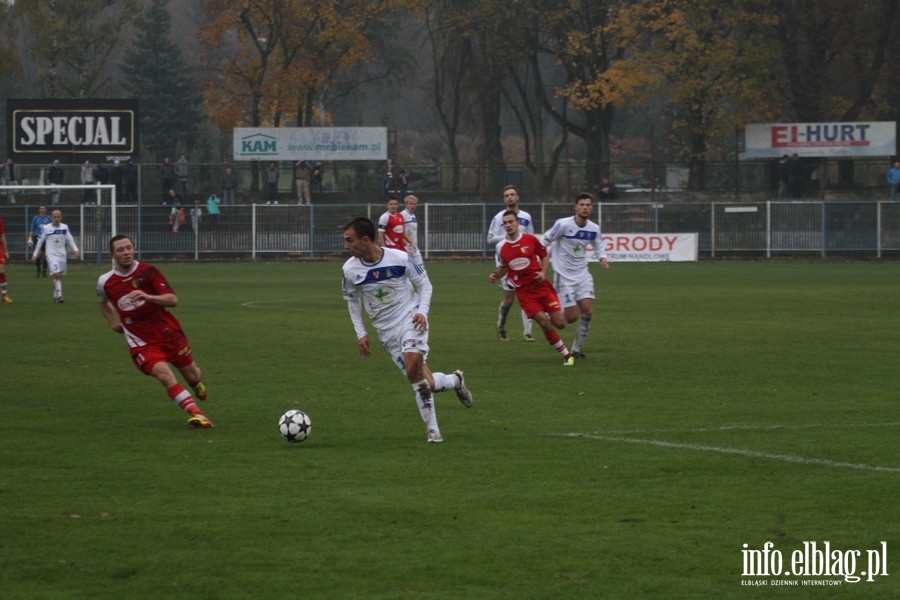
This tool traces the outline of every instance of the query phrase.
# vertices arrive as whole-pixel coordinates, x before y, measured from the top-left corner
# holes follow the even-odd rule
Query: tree
[[[767,11],[768,0],[744,0],[740,2],[721,2],[713,0],[648,0],[631,4],[618,13],[615,26],[621,37],[644,38],[641,50],[616,61],[608,73],[621,94],[627,94],[633,102],[650,102],[665,98],[661,112],[671,127],[670,144],[672,157],[689,163],[689,189],[702,189],[706,180],[706,162],[724,149],[732,150],[734,130],[749,121],[765,122],[778,114],[779,94],[770,77],[771,65],[776,59],[773,45],[766,34],[777,18]]]
[[[123,68],[127,89],[132,96],[140,100],[140,119],[143,145],[156,156],[173,155],[175,146],[182,145],[189,151],[193,146],[199,124],[204,116],[197,84],[179,49],[170,39],[171,19],[166,9],[167,0],[153,0],[137,23],[134,45],[125,52]]]
[[[23,19],[28,32],[26,45],[33,64],[39,95],[46,97],[92,98],[109,93],[111,80],[107,66],[112,51],[120,42],[122,30],[133,18],[136,7],[134,0],[47,0],[43,2],[18,2],[14,9]]]

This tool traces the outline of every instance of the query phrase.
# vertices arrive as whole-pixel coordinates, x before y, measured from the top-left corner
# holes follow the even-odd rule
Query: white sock
[[[54,279],[54,295],[58,297],[62,295],[62,285],[61,280]]]
[[[532,321],[528,318],[523,310],[521,314],[523,326],[523,335],[532,335]]]
[[[438,392],[450,389],[456,389],[458,382],[458,378],[454,375],[449,375],[441,373],[432,373],[433,379],[434,377],[435,387],[434,392]]]
[[[427,380],[423,380],[420,382],[412,385],[421,417],[427,428],[439,431],[434,406],[433,395]]]

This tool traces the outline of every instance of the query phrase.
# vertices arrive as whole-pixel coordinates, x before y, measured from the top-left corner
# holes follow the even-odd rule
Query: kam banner
[[[303,160],[326,161],[363,161],[387,159],[387,127],[335,127],[333,128],[234,128],[233,133],[233,158],[237,161],[296,161]]]
[[[739,155],[741,159],[767,158],[779,158],[785,154],[803,157],[893,157],[896,152],[896,122],[821,122],[765,124],[748,124],[745,128],[745,151]]]

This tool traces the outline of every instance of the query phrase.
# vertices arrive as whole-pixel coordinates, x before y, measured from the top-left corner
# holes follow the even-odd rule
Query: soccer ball
[[[307,439],[311,432],[311,420],[305,412],[296,409],[292,409],[283,414],[279,420],[279,431],[285,440],[291,443],[298,443]]]

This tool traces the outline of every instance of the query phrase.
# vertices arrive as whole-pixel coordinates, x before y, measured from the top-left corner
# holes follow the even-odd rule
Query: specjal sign
[[[8,155],[21,164],[57,161],[74,162],[80,159],[109,160],[113,158],[127,158],[135,156],[139,150],[138,99],[8,99],[7,104],[7,143]]]

